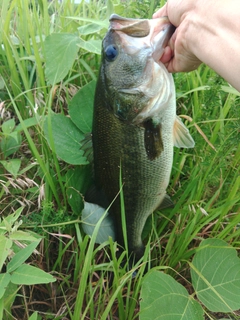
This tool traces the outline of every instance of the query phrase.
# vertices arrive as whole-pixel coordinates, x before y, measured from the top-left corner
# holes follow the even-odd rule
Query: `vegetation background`
[[[96,231],[91,239],[83,233],[81,215],[84,193],[91,182],[91,169],[80,149],[82,136],[91,130],[91,120],[94,89],[100,63],[101,41],[107,29],[109,15],[114,12],[126,17],[151,18],[153,13],[165,1],[119,1],[82,1],[76,5],[74,1],[14,0],[0,0],[0,119],[1,123],[0,140],[0,213],[0,319],[139,319],[145,319],[139,296],[144,287],[143,273],[150,257],[154,270],[162,270],[185,287],[195,302],[198,298],[191,283],[191,264],[202,240],[212,238],[230,245],[239,252],[240,242],[240,110],[239,93],[204,64],[195,72],[174,75],[177,94],[177,112],[187,124],[196,143],[194,150],[175,149],[173,168],[168,192],[176,204],[174,209],[153,213],[144,233],[146,248],[144,260],[134,268],[139,270],[135,277],[121,263],[124,259],[124,255],[116,259],[117,245],[111,239],[99,245],[94,244]],[[237,304],[221,313],[214,312],[202,302],[203,311],[195,319],[240,319]],[[239,272],[236,272],[235,290],[240,302]],[[226,246],[222,242],[218,246]],[[163,319],[179,319],[173,317]]]

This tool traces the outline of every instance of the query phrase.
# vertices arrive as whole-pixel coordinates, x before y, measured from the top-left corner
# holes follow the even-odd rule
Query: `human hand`
[[[201,62],[196,56],[193,52],[192,47],[191,38],[188,34],[189,24],[194,22],[194,17],[196,5],[190,0],[169,0],[166,4],[153,15],[153,18],[156,18],[164,16],[168,16],[169,20],[176,28],[176,29],[169,42],[167,46],[161,59],[161,62],[163,62],[167,68],[169,72],[184,72],[191,71],[197,68],[201,63]]]

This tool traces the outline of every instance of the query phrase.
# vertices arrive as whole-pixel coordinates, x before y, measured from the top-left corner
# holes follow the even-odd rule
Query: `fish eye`
[[[107,60],[111,62],[115,60],[118,55],[118,50],[117,46],[113,45],[109,45],[106,49],[105,51],[105,55],[107,59]]]

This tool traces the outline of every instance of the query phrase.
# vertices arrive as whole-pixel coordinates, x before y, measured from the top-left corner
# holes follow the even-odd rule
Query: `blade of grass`
[[[30,148],[34,157],[37,161],[41,169],[44,174],[49,185],[54,195],[56,201],[59,207],[61,207],[61,204],[57,190],[52,178],[47,168],[38,151],[35,145],[31,136],[30,135],[21,115],[15,102],[15,99],[18,99],[18,96],[14,99],[11,94],[11,92],[7,89],[13,106],[16,114],[18,118],[28,142]]]
[[[107,213],[108,209],[107,209],[105,213],[97,223],[92,236],[90,240],[88,248],[86,254],[84,258],[82,271],[80,285],[77,293],[75,309],[73,315],[72,320],[79,320],[79,316],[83,315],[84,309],[84,302],[85,292],[87,289],[87,283],[89,272],[91,268],[91,262],[93,258],[93,256],[94,246],[98,231],[102,222],[104,218]]]

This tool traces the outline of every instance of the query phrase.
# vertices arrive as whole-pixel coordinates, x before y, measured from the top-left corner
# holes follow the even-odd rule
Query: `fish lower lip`
[[[175,28],[172,24],[168,23],[160,30],[160,32],[155,35],[152,42],[153,52],[152,56],[155,61],[158,62],[159,62],[163,55],[169,41],[175,30]],[[168,50],[167,53],[169,52]]]

